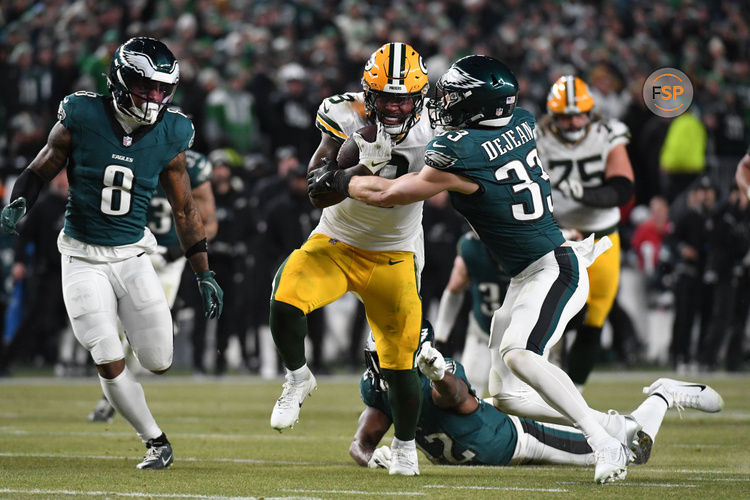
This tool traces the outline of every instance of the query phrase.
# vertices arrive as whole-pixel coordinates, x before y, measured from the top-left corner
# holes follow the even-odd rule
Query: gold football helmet
[[[382,122],[387,132],[397,140],[403,139],[411,127],[416,123],[423,108],[425,96],[429,87],[427,70],[420,54],[409,45],[404,43],[387,43],[373,53],[366,64],[363,72],[362,83],[365,96],[364,101],[368,118]]]
[[[576,142],[582,139],[585,135],[590,122],[588,115],[594,105],[594,100],[590,93],[586,84],[582,79],[572,75],[564,75],[554,82],[547,97],[547,108],[552,117],[552,123],[553,131],[567,141]]]

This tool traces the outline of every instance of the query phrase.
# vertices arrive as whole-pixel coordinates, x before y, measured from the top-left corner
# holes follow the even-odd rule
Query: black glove
[[[209,269],[196,274],[196,279],[203,302],[205,317],[210,318],[217,318],[221,315],[223,307],[223,291],[214,279],[215,273]]]
[[[18,233],[15,228],[18,221],[26,212],[26,199],[23,197],[19,197],[11,203],[3,208],[0,214],[0,226],[5,233],[18,235]]]
[[[326,193],[334,192],[349,196],[348,188],[353,174],[346,170],[339,169],[333,170],[329,170],[323,167],[314,170],[308,174],[307,179],[308,187],[307,192],[310,197]]]

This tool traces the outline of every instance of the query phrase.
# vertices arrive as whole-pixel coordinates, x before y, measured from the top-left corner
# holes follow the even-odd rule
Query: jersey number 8
[[[131,193],[134,181],[134,172],[125,166],[112,164],[106,167],[104,173],[100,207],[101,212],[107,215],[114,216],[120,216],[128,214],[131,209],[132,198]]]

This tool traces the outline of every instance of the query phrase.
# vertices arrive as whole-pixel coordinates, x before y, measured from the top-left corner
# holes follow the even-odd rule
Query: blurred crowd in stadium
[[[682,370],[693,368],[743,370],[747,355],[745,336],[750,296],[750,214],[744,194],[732,190],[734,169],[750,141],[750,4],[740,1],[590,2],[458,0],[420,1],[289,0],[284,2],[245,2],[228,0],[34,1],[0,1],[0,182],[8,186],[44,144],[61,98],[77,89],[107,93],[105,75],[114,49],[130,36],[145,35],[162,39],[176,55],[180,65],[180,81],[175,100],[193,119],[196,131],[195,149],[211,159],[220,230],[211,247],[212,266],[221,268],[227,303],[218,328],[187,312],[177,317],[191,343],[185,363],[197,372],[227,372],[225,353],[205,355],[207,329],[225,346],[231,336],[239,338],[242,368],[258,372],[263,357],[274,359],[263,374],[279,374],[267,331],[268,295],[273,274],[283,258],[303,242],[321,214],[307,202],[305,176],[307,163],[320,138],[313,121],[322,98],[340,92],[361,90],[362,65],[372,51],[387,41],[407,41],[424,56],[431,79],[440,76],[456,58],[472,53],[489,54],[508,63],[521,85],[520,105],[541,117],[550,85],[559,75],[573,72],[589,82],[597,113],[626,122],[632,135],[628,150],[635,174],[635,197],[622,211],[623,284],[610,320],[612,333],[606,360],[625,364],[668,363]],[[53,241],[61,226],[63,201],[52,203],[33,233],[17,241],[0,235],[0,307],[4,316],[2,373],[14,366],[56,365],[67,375],[76,363],[59,290],[59,258]],[[427,318],[432,316],[450,272],[457,240],[467,228],[443,195],[424,205],[426,262],[422,292]],[[310,314],[313,371],[320,373],[334,367],[360,369],[359,355],[365,315],[351,300],[351,308]],[[659,118],[646,109],[641,96],[644,80],[655,68],[677,67],[691,77],[695,98],[689,111],[675,119]],[[190,279],[180,298],[187,310],[201,307]],[[333,330],[342,331],[346,341],[335,350],[325,348]],[[451,348],[459,349],[465,320],[457,322]],[[66,186],[63,180],[50,187],[64,201]],[[673,321],[678,334],[669,350]]]

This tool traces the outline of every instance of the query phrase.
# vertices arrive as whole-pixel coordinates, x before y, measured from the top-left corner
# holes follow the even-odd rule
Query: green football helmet
[[[431,124],[433,128],[439,125],[450,129],[467,128],[478,125],[493,127],[504,126],[509,122],[515,108],[519,86],[516,78],[510,69],[502,62],[489,56],[477,55],[469,55],[455,62],[445,74],[441,76],[436,85],[436,96],[427,106]]]
[[[160,41],[152,38],[136,37],[125,42],[115,50],[107,76],[108,87],[120,112],[133,118],[143,124],[154,124],[163,108],[170,103],[179,81],[179,66],[173,53]],[[133,98],[138,98],[138,104]]]

